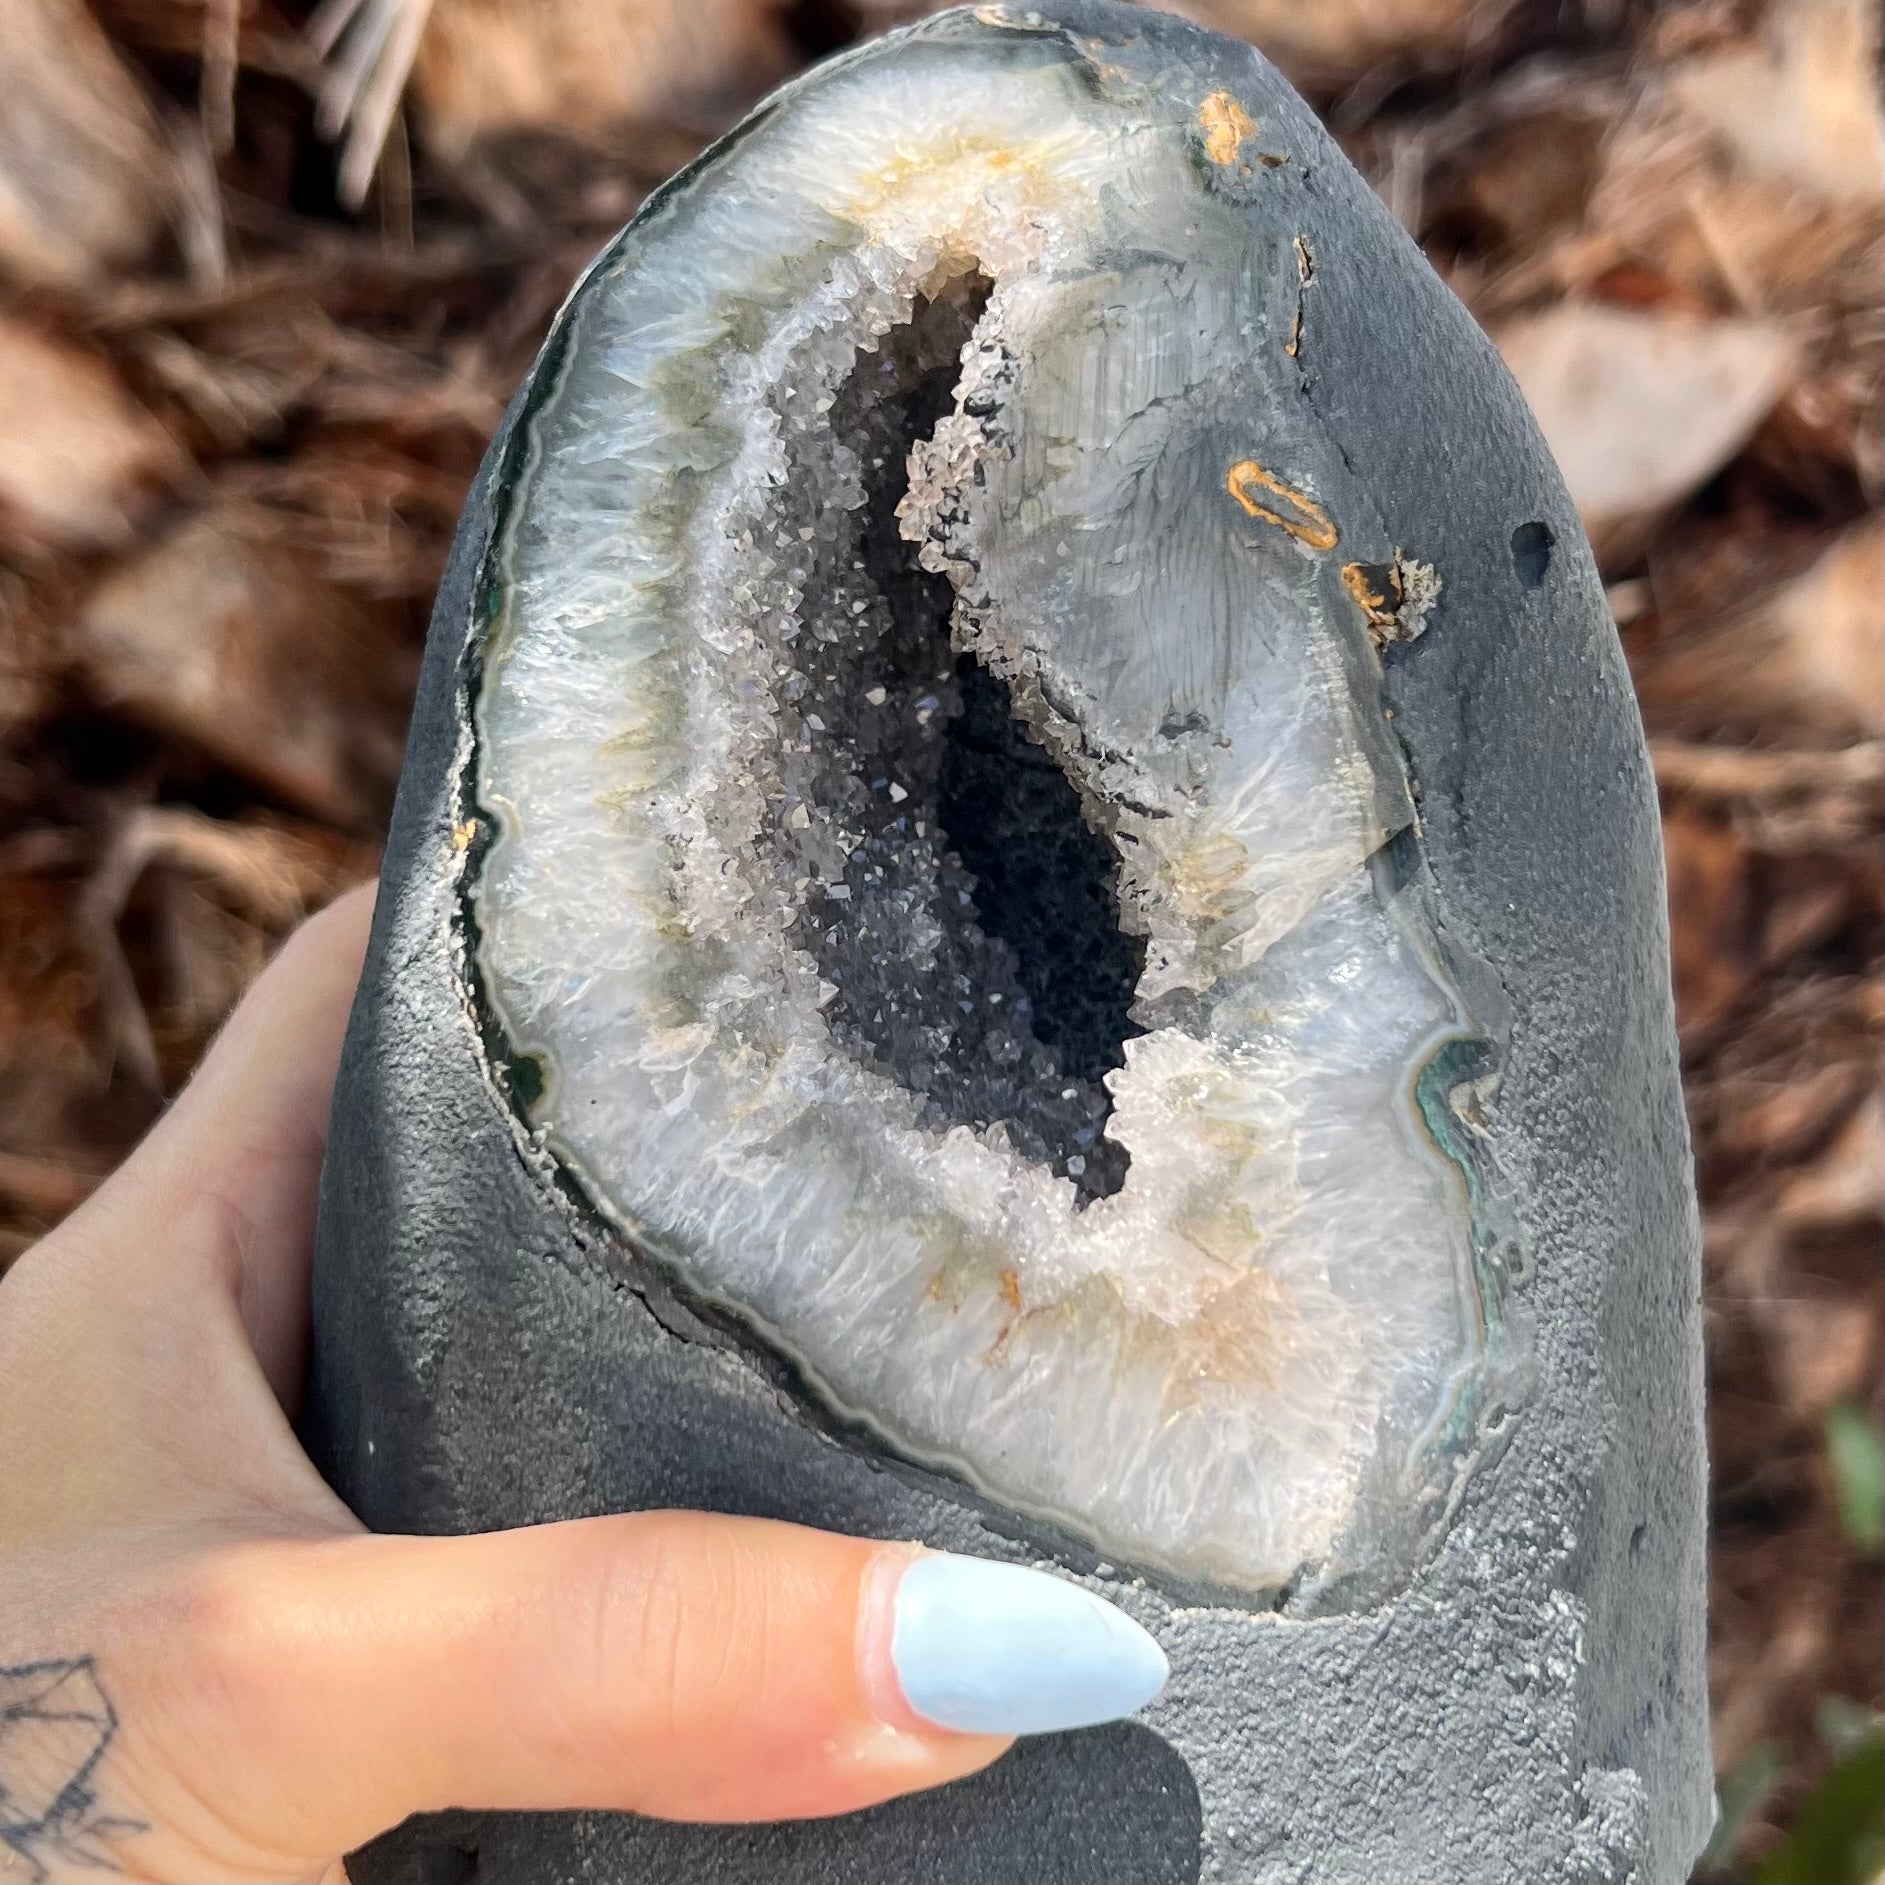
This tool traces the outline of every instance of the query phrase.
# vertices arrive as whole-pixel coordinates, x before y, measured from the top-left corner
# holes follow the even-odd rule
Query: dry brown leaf
[[[1746,850],[1725,822],[1678,806],[1664,813],[1664,842],[1670,911],[1672,963],[1677,1021],[1685,1039],[1699,1036],[1735,1006],[1752,985],[1759,966]]]
[[[1775,680],[1804,714],[1837,731],[1885,735],[1885,515],[1874,514],[1839,537],[1812,567],[1774,594],[1763,613],[1779,655]]]
[[[1590,198],[1590,230],[1615,254],[1650,265],[1669,285],[1712,306],[1754,316],[1864,305],[1870,297],[1868,274],[1879,249],[1880,222],[1877,204],[1810,196],[1791,181],[1744,173],[1725,160],[1715,138],[1693,120],[1670,109],[1650,109],[1612,135],[1603,174]]]
[[[1885,781],[1885,746],[1875,742],[1831,750],[1789,751],[1726,745],[1710,745],[1658,739],[1650,743],[1658,781],[1673,789],[1716,804],[1848,791],[1875,798]]]
[[[0,263],[27,280],[73,283],[141,256],[164,223],[169,203],[169,158],[146,100],[81,0],[4,0],[0,14]]]
[[[1675,67],[1668,80],[1668,96],[1719,138],[1747,174],[1788,182],[1832,202],[1876,203],[1885,193],[1885,130],[1876,87],[1877,9],[1863,0],[1782,0],[1770,10],[1758,39],[1704,53]]]
[[[537,133],[607,143],[632,124],[655,121],[718,129],[791,68],[777,0],[443,0],[324,0],[308,24],[310,48],[323,64],[318,121],[324,136],[345,139],[339,179],[343,201],[360,204],[384,153],[401,154],[400,104],[409,87],[420,132],[432,154],[457,163],[482,141],[513,133]]]
[[[272,947],[300,918],[376,868],[374,848],[279,820],[223,821],[186,808],[145,806],[130,811],[112,832],[74,908],[74,925],[92,952],[113,1059],[132,1067],[152,1090],[170,1091],[182,1080],[219,1023],[263,965]]]
[[[1766,1068],[1766,1078],[1748,1077],[1736,1094],[1734,1110],[1724,1116],[1718,1140],[1721,1150],[1735,1160],[1762,1160],[1775,1165],[1794,1164],[1824,1142],[1831,1124],[1847,1116],[1876,1081],[1875,1072],[1859,1060],[1834,1059],[1806,1067],[1779,1061]]]
[[[1759,35],[1723,41],[1645,84],[1607,142],[1603,174],[1591,196],[1589,229],[1622,255],[1650,265],[1672,285],[1711,304],[1748,315],[1801,314],[1809,318],[1797,337],[1832,424],[1847,431],[1877,380],[1876,357],[1861,372],[1866,388],[1851,384],[1851,367],[1877,347],[1876,321],[1862,316],[1855,329],[1847,311],[1875,310],[1885,253],[1881,119],[1870,43],[1876,28],[1865,0],[1776,0]]]
[[[473,448],[460,449],[450,469],[387,443],[385,433],[351,428],[310,436],[302,449],[286,459],[251,461],[223,478],[224,492],[230,499],[265,508],[273,524],[272,541],[312,574],[369,598],[404,597],[430,601],[476,461]]]
[[[1853,1109],[1877,1086],[1881,1023],[1876,973],[1862,977],[1818,974],[1766,983],[1760,999],[1749,1004],[1690,1066],[1690,1099],[1702,1155],[1705,1188],[1716,1197],[1769,1197],[1772,1177],[1820,1154],[1845,1124]]]
[[[1476,137],[1454,166],[1450,182],[1459,199],[1455,213],[1468,213],[1498,242],[1514,252],[1535,252],[1561,229],[1578,225],[1601,172],[1601,149],[1607,123],[1600,106],[1611,101],[1546,95],[1531,108],[1496,121]],[[1444,196],[1434,206],[1445,208]]]
[[[28,537],[74,548],[108,543],[125,537],[142,502],[160,482],[178,479],[184,470],[184,457],[157,421],[133,400],[107,363],[20,321],[0,316],[0,513]]]
[[[1187,0],[1171,9],[1256,45],[1299,85],[1323,93],[1352,81],[1373,66],[1391,60],[1418,67],[1448,64],[1491,41],[1512,10],[1514,0],[1313,0]]]
[[[95,1040],[97,997],[90,966],[69,928],[69,887],[33,873],[0,869],[0,1222],[11,1218],[27,1236],[49,1227],[103,1176],[121,1145],[148,1117],[152,1097],[113,1083],[111,1066],[102,1064]]]
[[[74,875],[75,847],[46,832],[22,834],[0,854],[0,1265],[84,1198],[148,1124],[164,1094],[175,1089],[273,948],[301,918],[377,868],[375,847],[282,819],[217,820],[181,807],[129,806],[109,829],[87,872]]]
[[[1728,461],[1780,398],[1795,367],[1795,348],[1784,330],[1769,324],[1732,320],[1703,321],[1574,300],[1508,324],[1497,336],[1501,350],[1538,419],[1587,528],[1599,542],[1630,524],[1641,524],[1688,495]]]
[[[1868,1100],[1854,1112],[1833,1142],[1814,1163],[1790,1180],[1778,1199],[1778,1215],[1791,1228],[1815,1228],[1885,1217],[1885,1097],[1875,1088]]]
[[[1663,640],[1632,650],[1639,697],[1652,726],[1787,726],[1833,738],[1885,734],[1885,519],[1875,514],[1827,541],[1817,555],[1779,583],[1762,583],[1762,573],[1798,560],[1786,544],[1768,544],[1745,580],[1735,580],[1742,563],[1732,530],[1721,532],[1718,558],[1705,541],[1693,566],[1670,585],[1671,601],[1682,611],[1678,626],[1665,625]],[[1809,783],[1830,788],[1840,767],[1861,765],[1860,761],[1833,762],[1823,756],[1801,758],[1799,768],[1818,777]],[[1746,756],[1751,766],[1773,772],[1774,758],[1754,751]]]
[[[599,140],[640,119],[677,119],[719,124],[787,70],[777,0],[435,0],[414,71],[414,90],[422,132],[442,152],[454,156],[497,132],[547,128]]]
[[[268,540],[278,527],[267,512],[232,506],[197,514],[161,542],[123,564],[94,589],[79,618],[77,655],[91,690],[101,704],[196,746],[272,794],[337,824],[355,828],[371,823],[387,802],[400,757],[411,669],[396,616],[328,583]]]
[[[51,706],[63,658],[54,626],[25,578],[19,572],[0,567],[0,754],[12,738],[41,719]]]

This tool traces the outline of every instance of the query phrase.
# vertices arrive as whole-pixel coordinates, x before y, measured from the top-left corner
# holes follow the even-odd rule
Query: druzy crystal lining
[[[1144,1567],[1255,1590],[1397,1548],[1441,1418],[1481,1342],[1464,1186],[1422,1126],[1413,1085],[1464,1019],[1382,858],[1412,813],[1373,694],[1374,644],[1344,568],[1398,559],[1298,395],[1299,269],[1294,243],[1206,189],[1195,129],[1101,104],[1056,57],[1025,48],[1009,59],[941,48],[899,70],[842,70],[802,92],[640,220],[571,306],[555,383],[538,393],[528,463],[500,523],[498,618],[478,706],[478,800],[497,831],[474,885],[484,991],[511,1048],[543,1069],[528,1121],[635,1243],[792,1359],[816,1393],[902,1451]]]

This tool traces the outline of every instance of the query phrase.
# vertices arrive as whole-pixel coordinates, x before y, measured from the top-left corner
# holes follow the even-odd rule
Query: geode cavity
[[[497,542],[497,612],[475,711],[477,809],[494,833],[471,882],[484,991],[509,1052],[533,1062],[527,1120],[631,1240],[782,1353],[834,1412],[1127,1561],[1233,1587],[1279,1586],[1307,1566],[1364,1560],[1399,1531],[1482,1333],[1466,1186],[1419,1114],[1422,1073],[1471,1027],[1420,902],[1386,861],[1414,806],[1380,703],[1378,635],[1354,572],[1403,572],[1398,631],[1412,637],[1445,579],[1393,537],[1303,398],[1304,349],[1315,347],[1312,241],[1285,221],[1253,230],[1246,200],[1269,184],[1263,135],[1227,94],[1203,97],[1183,122],[1095,110],[1061,59],[1014,51],[965,80],[939,60],[836,71],[726,155],[714,187],[673,194],[589,278]]]

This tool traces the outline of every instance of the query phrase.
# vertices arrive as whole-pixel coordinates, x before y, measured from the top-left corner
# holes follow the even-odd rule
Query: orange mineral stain
[[[1350,562],[1341,570],[1341,578],[1346,589],[1360,607],[1372,627],[1387,629],[1396,625],[1403,594],[1403,585],[1398,569],[1392,566],[1370,566]]]
[[[1256,134],[1257,126],[1240,104],[1228,92],[1220,91],[1208,96],[1199,107],[1198,122],[1204,133],[1205,153],[1213,163],[1227,167],[1236,161],[1245,141]]]
[[[1226,489],[1250,516],[1276,525],[1317,551],[1331,549],[1339,539],[1339,530],[1326,511],[1309,496],[1292,488],[1253,460],[1242,460],[1231,467],[1226,478]]]

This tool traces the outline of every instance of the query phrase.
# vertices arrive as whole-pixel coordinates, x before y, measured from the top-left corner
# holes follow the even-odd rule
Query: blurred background
[[[144,1129],[277,940],[305,912],[375,868],[428,606],[459,505],[485,443],[572,277],[650,188],[793,70],[915,11],[880,0],[0,0],[0,1267],[79,1202]],[[1503,350],[1540,416],[1591,531],[1651,734],[1668,847],[1677,1000],[1704,1207],[1714,1478],[1712,1681],[1723,1818],[1702,1877],[1832,1883],[1885,1871],[1885,1538],[1882,993],[1885,777],[1882,145],[1876,9],[1848,0],[1187,0],[1194,17],[1255,42],[1281,64]]]

